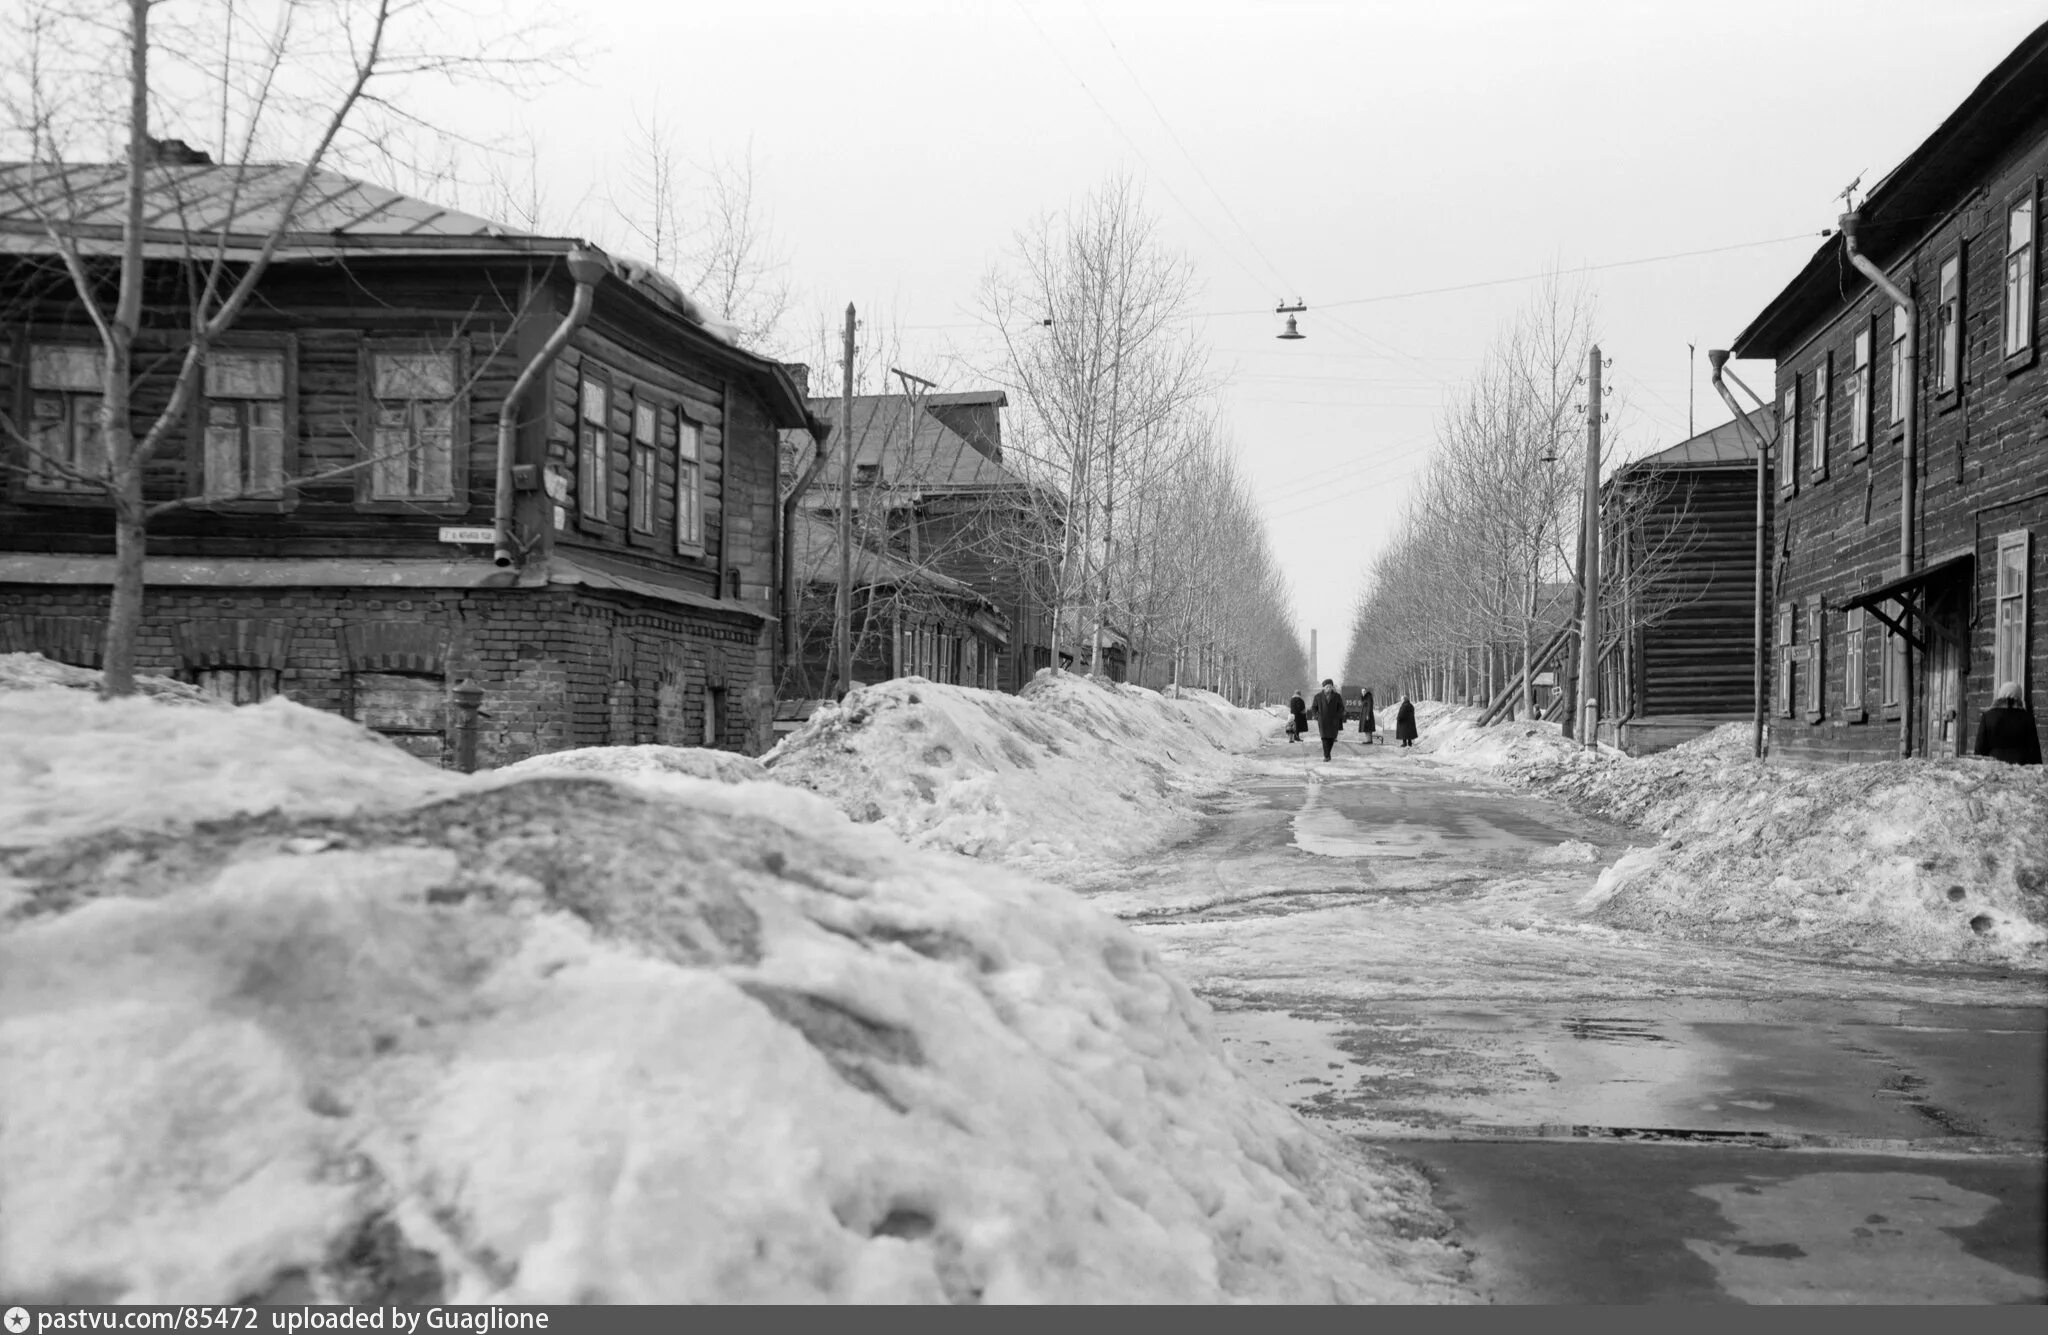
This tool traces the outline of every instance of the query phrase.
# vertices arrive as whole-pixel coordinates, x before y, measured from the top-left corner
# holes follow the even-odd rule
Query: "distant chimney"
[[[154,165],[179,166],[207,166],[214,165],[210,155],[203,151],[193,148],[182,139],[172,138],[159,139],[151,137],[146,139],[146,160]]]
[[[810,369],[806,363],[784,363],[785,369],[789,372],[796,384],[800,397],[806,400],[810,397],[809,390],[809,373]]]

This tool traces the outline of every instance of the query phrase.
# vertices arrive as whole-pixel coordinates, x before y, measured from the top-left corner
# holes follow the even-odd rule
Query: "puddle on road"
[[[1806,1174],[1778,1181],[1711,1184],[1692,1189],[1716,1203],[1736,1233],[1727,1241],[1684,1240],[1687,1248],[1714,1268],[1721,1286],[1732,1296],[1751,1303],[2036,1303],[2048,1294],[2048,1284],[1967,1252],[1957,1233],[1981,1222],[2000,1204],[1997,1198],[1958,1187],[1940,1177],[1908,1173],[1827,1173]]]
[[[1516,810],[1517,798],[1501,793],[1433,784],[1404,789],[1383,784],[1325,783],[1311,785],[1292,822],[1294,846],[1315,856],[1330,858],[1475,858],[1489,861],[1594,862],[1598,852],[1583,838],[1588,831]]]

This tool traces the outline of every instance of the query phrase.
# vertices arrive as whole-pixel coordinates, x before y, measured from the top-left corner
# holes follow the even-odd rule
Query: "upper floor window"
[[[1906,353],[1907,339],[1910,323],[1905,306],[1896,305],[1893,310],[1890,361],[1890,401],[1889,424],[1898,425],[1904,421],[1909,392],[1908,375],[1909,368]]]
[[[629,501],[629,523],[633,533],[652,535],[655,525],[654,513],[658,409],[652,403],[636,402],[634,409]]]
[[[679,424],[677,444],[677,479],[676,540],[679,551],[691,554],[700,553],[704,541],[701,491],[702,487],[701,434],[697,424],[683,421]]]
[[[1810,443],[1811,471],[1814,477],[1825,477],[1827,472],[1831,398],[1831,354],[1824,354],[1815,372],[1811,408],[1811,424]]]
[[[609,387],[601,381],[586,379],[581,382],[578,449],[578,508],[580,516],[598,523],[607,523],[610,479]]]
[[[2028,352],[2034,343],[2035,245],[2035,198],[2032,188],[2008,209],[2007,245],[2004,272],[2003,354],[2008,357]]]
[[[453,352],[373,351],[371,373],[375,420],[370,473],[370,500],[448,500],[454,497],[453,450],[460,381]]]
[[[104,476],[104,457],[100,417],[105,363],[103,350],[95,346],[36,344],[30,350],[29,456],[26,483],[30,489],[52,492],[95,492],[99,489],[86,479]]]
[[[210,499],[281,496],[283,490],[286,390],[286,359],[283,351],[228,351],[216,349],[207,353],[204,370],[203,494]]]
[[[1935,383],[1936,393],[1945,394],[1957,390],[1960,380],[1962,331],[1961,312],[1960,255],[1951,255],[1942,262],[1939,272],[1936,314]]]
[[[1866,326],[1855,335],[1852,347],[1852,369],[1849,407],[1852,424],[1852,450],[1859,455],[1868,449],[1870,441],[1872,401],[1872,331]]]
[[[1780,421],[1783,459],[1779,480],[1779,489],[1782,494],[1789,494],[1797,489],[1799,406],[1798,378],[1796,374],[1784,390],[1781,405]]]

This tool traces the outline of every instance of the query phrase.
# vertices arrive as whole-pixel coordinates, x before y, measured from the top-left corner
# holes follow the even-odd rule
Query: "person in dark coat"
[[[1330,679],[1325,679],[1309,710],[1315,718],[1322,743],[1324,761],[1330,761],[1334,743],[1341,732],[1345,717],[1345,708],[1341,693]]]
[[[1377,732],[1376,725],[1373,693],[1369,690],[1362,690],[1360,703],[1359,730],[1366,738],[1369,745]]]
[[[2000,684],[1993,706],[1981,715],[1974,754],[2014,764],[2035,765],[2043,763],[2038,731],[2031,714],[2023,702],[2019,685],[2015,681]]]
[[[1419,736],[1416,725],[1414,707],[1405,692],[1397,709],[1396,735],[1402,747],[1409,747]]]
[[[1287,703],[1290,714],[1288,729],[1288,735],[1290,742],[1298,741],[1301,734],[1306,731],[1307,725],[1306,711],[1307,706],[1300,692],[1296,691]]]

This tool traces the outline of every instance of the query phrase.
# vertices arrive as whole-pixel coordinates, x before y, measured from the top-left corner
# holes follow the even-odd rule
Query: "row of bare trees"
[[[1586,403],[1584,375],[1594,335],[1594,304],[1588,292],[1551,279],[1501,334],[1473,378],[1458,391],[1438,424],[1436,445],[1392,540],[1373,561],[1354,613],[1345,679],[1362,686],[1444,700],[1506,699],[1511,713],[1530,717],[1536,703],[1533,683],[1548,661],[1565,681],[1577,660],[1567,651],[1543,658],[1554,636],[1569,636],[1581,613],[1581,513],[1587,410],[1605,411]],[[1633,633],[1667,614],[1679,601],[1665,576],[1698,538],[1682,513],[1646,530],[1642,515],[1667,500],[1654,486],[1608,484],[1601,499],[1602,528],[1629,546],[1629,560],[1603,573],[1603,658]],[[1618,458],[1622,441],[1610,429],[1603,455]]]

